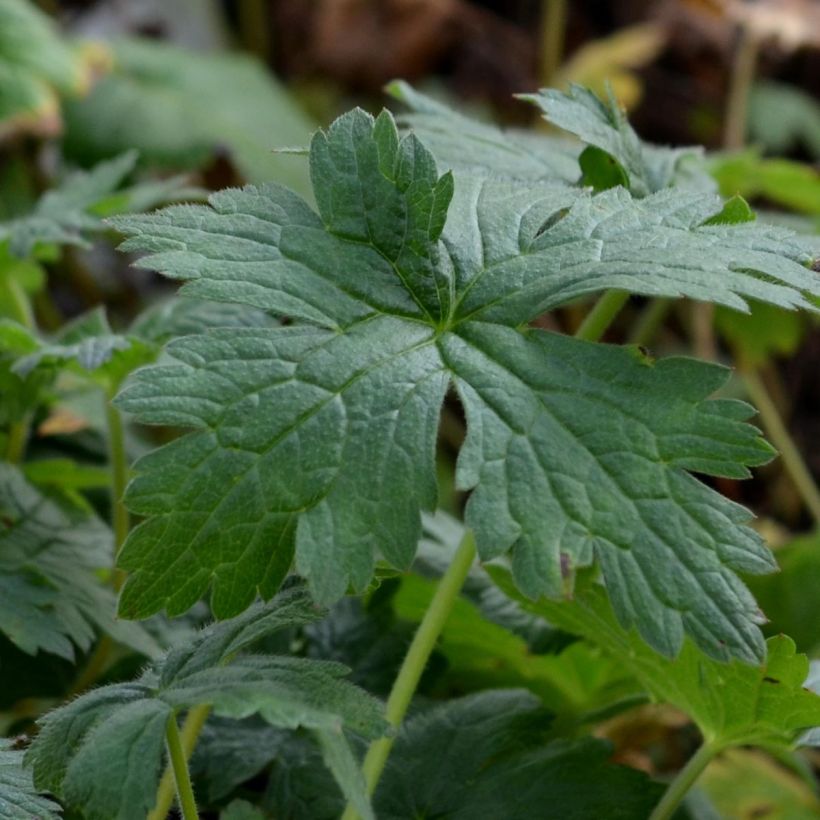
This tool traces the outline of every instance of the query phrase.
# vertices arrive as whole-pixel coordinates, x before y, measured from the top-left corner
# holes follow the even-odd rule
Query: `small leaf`
[[[568,93],[552,89],[542,89],[536,94],[523,94],[519,97],[537,106],[548,121],[576,135],[586,143],[607,153],[622,167],[629,180],[629,189],[636,196],[643,197],[673,185],[703,191],[712,189],[714,184],[703,170],[699,169],[696,164],[702,155],[702,149],[696,147],[676,148],[659,147],[642,142],[628,121],[626,116],[610,92],[609,101],[602,101],[593,93],[580,85],[572,85]]]
[[[152,806],[163,764],[163,743],[166,724],[176,713],[201,704],[211,705],[216,716],[242,718],[257,714],[276,727],[310,729],[325,749],[332,736],[331,767],[348,795],[359,805],[365,818],[370,817],[368,802],[358,770],[353,776],[350,763],[340,766],[346,755],[353,761],[342,729],[354,731],[368,739],[380,736],[386,727],[377,701],[341,678],[348,671],[339,665],[284,656],[243,654],[233,657],[254,642],[278,630],[306,623],[319,615],[301,587],[292,587],[266,605],[255,605],[237,619],[212,625],[186,644],[171,650],[136,681],[97,688],[46,715],[28,754],[37,782],[92,820],[128,820],[142,818]]]
[[[579,163],[582,173],[581,184],[592,188],[597,192],[619,186],[627,188],[629,184],[628,178],[623,168],[612,156],[601,149],[591,145],[584,149],[579,158]]]
[[[707,225],[729,225],[740,224],[754,221],[756,217],[754,213],[746,201],[742,196],[735,194],[732,198],[727,201],[720,212],[711,217],[702,224]]]
[[[108,528],[96,517],[57,494],[48,495],[33,486],[10,464],[0,464],[0,589],[0,629],[21,649],[33,655],[40,649],[73,660],[75,647],[88,652],[99,630],[149,656],[159,652],[156,643],[140,626],[115,620],[115,601],[113,592],[102,585],[96,576],[97,570],[109,568],[112,560],[112,537]]]

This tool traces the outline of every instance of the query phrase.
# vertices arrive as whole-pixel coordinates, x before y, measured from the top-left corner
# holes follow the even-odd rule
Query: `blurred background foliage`
[[[582,83],[602,93],[610,86],[642,138],[671,145],[705,144],[708,168],[724,196],[742,195],[763,218],[811,236],[820,230],[820,7],[817,0],[473,0],[73,0],[0,0],[0,317],[18,318],[17,288],[29,293],[38,327],[53,333],[75,317],[104,304],[115,331],[128,327],[140,311],[169,294],[170,286],[116,254],[100,218],[111,213],[201,197],[209,190],[250,182],[281,181],[310,199],[307,163],[302,155],[313,131],[357,103],[369,110],[400,104],[382,91],[396,77],[473,116],[517,128],[546,128],[534,108],[512,97],[542,86]],[[781,564],[781,574],[749,581],[769,620],[768,633],[787,632],[802,651],[820,659],[820,497],[815,486],[820,474],[820,330],[815,319],[759,306],[748,317],[725,310],[703,313],[688,304],[632,299],[606,339],[642,343],[658,355],[695,352],[739,367],[730,391],[756,401],[766,431],[782,451],[776,424],[787,428],[796,455],[759,470],[750,482],[715,480],[722,493],[752,507]],[[460,602],[421,690],[430,697],[502,686],[526,686],[566,719],[582,721],[610,702],[635,705],[634,681],[589,644],[527,624],[512,627],[480,609],[480,592]],[[318,627],[308,637],[307,652],[351,663],[357,681],[383,694],[401,658],[397,648],[421,616],[430,591],[423,577],[389,579],[367,604],[346,601],[324,632]],[[55,463],[75,463],[60,482],[104,507],[104,422],[99,406],[74,384],[51,396],[49,384],[37,384],[49,397],[35,421],[28,478],[47,486]],[[724,817],[818,818],[820,805],[806,775],[818,752],[786,762],[739,749],[710,766],[701,787]],[[597,730],[615,743],[618,760],[660,775],[677,769],[694,747],[681,716],[669,708],[643,707],[606,719]],[[453,488],[453,463],[464,433],[460,407],[449,401],[442,420],[440,472],[443,508],[457,515],[464,500]],[[39,680],[38,698],[62,691],[69,677],[62,659],[34,659],[5,644],[0,653],[26,680]],[[539,319],[542,327],[569,332],[578,328],[585,304]],[[13,416],[12,388],[0,348],[1,415]],[[139,454],[147,445],[130,433],[129,452]],[[6,690],[7,706],[24,694]],[[81,241],[89,231],[107,241]]]

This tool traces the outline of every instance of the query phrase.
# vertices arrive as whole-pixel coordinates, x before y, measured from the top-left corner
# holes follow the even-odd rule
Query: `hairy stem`
[[[212,709],[209,705],[201,705],[192,708],[188,713],[181,729],[178,733],[181,741],[181,747],[186,761],[190,758],[203,727]],[[174,773],[170,765],[164,773],[157,792],[157,797],[154,809],[148,815],[146,820],[166,820],[172,806],[175,792]]]
[[[720,750],[719,746],[714,746],[708,743],[704,743],[680,771],[671,783],[660,801],[651,814],[649,820],[670,820],[688,792],[709,763],[717,754]]]
[[[628,292],[617,290],[609,290],[603,294],[586,316],[575,334],[576,338],[591,341],[598,341],[626,303],[629,297]]]
[[[168,721],[166,731],[166,742],[177,793],[178,801],[183,820],[198,820],[198,813],[187,764],[187,756],[184,749],[176,719],[176,715],[172,714]]]
[[[400,727],[430,656],[452,609],[476,556],[476,548],[473,534],[469,530],[462,540],[449,567],[439,581],[434,595],[409,648],[388,699],[386,707],[386,719],[396,730]],[[363,770],[369,794],[374,793],[396,736],[377,739],[370,745],[363,764]],[[354,820],[359,814],[349,804],[341,820]]]
[[[567,0],[542,0],[542,22],[541,26],[542,58],[540,79],[542,86],[549,87],[552,83],[563,60],[567,13]]]
[[[723,143],[725,148],[732,150],[739,150],[744,146],[746,134],[748,104],[749,94],[755,77],[759,43],[756,35],[749,26],[741,26],[733,62],[726,108]]]
[[[778,410],[758,372],[740,359],[739,367],[750,399],[757,409],[767,436],[779,452],[785,469],[795,486],[799,494],[818,526],[820,526],[820,491],[799,450],[782,419]]]

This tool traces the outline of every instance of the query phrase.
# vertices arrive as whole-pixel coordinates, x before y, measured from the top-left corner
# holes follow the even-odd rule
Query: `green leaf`
[[[703,790],[713,802],[720,817],[754,818],[767,816],[775,820],[815,820],[820,814],[820,802],[813,788],[770,757],[754,750],[734,749],[725,753],[710,764],[698,780],[698,788]]]
[[[740,195],[749,199],[761,198],[799,212],[812,215],[820,215],[820,174],[813,166],[784,159],[763,159],[755,149],[742,152],[719,156],[711,161],[709,169],[718,182],[721,191],[725,196]]]
[[[220,820],[265,820],[266,815],[250,803],[243,800],[234,800],[219,814]]]
[[[581,184],[592,188],[596,191],[606,190],[617,186],[628,187],[629,181],[625,171],[619,163],[609,154],[593,145],[589,145],[581,154],[578,161],[582,172]]]
[[[766,628],[768,634],[788,634],[796,643],[800,650],[815,656],[820,643],[817,625],[820,621],[820,599],[816,594],[820,580],[820,534],[815,533],[796,538],[774,551],[780,572],[764,577],[748,579],[749,585],[769,621]]]
[[[588,716],[627,702],[633,703],[642,690],[622,663],[583,641],[576,641],[563,651],[547,655],[533,655],[522,639],[503,628],[484,619],[478,609],[467,600],[459,599],[455,604],[438,642],[437,650],[447,661],[435,684],[434,693],[455,691],[467,693],[484,689],[515,687],[527,688],[558,716],[557,721],[562,729],[584,723]],[[433,582],[412,575],[404,578],[393,600],[393,606],[398,617],[409,622],[420,623],[436,588]]]
[[[514,129],[502,129],[466,116],[414,89],[404,81],[393,81],[386,88],[387,93],[411,111],[399,117],[399,123],[417,135],[442,166],[480,176],[502,177],[530,182],[537,180],[572,183],[578,179],[578,149],[570,140]]]
[[[206,784],[205,793],[209,802],[218,801],[226,797],[244,782],[256,776],[274,760],[287,754],[286,747],[290,733],[269,725],[257,716],[238,721],[226,718],[210,718],[203,729],[189,765],[192,776],[196,782]]]
[[[24,752],[15,749],[13,741],[0,738],[0,820],[56,820],[60,815],[59,806],[37,792],[34,787],[31,773],[23,765]]]
[[[156,643],[139,625],[115,620],[115,598],[113,592],[101,584],[96,575],[98,570],[110,567],[112,559],[112,538],[109,529],[93,515],[57,495],[47,495],[34,487],[10,464],[0,464],[0,606],[0,628],[20,649],[31,654],[41,650],[73,660],[75,646],[84,652],[90,650],[98,630],[151,657],[159,651]]]
[[[246,55],[206,53],[184,50],[157,41],[132,39],[113,42],[114,70],[98,82],[88,96],[66,106],[67,133],[66,151],[86,164],[135,147],[145,161],[176,169],[195,169],[227,151],[241,174],[250,181],[280,180],[305,193],[308,189],[304,161],[274,153],[276,147],[305,143],[314,126],[285,90],[258,61]]]
[[[34,332],[22,329],[11,322],[0,320],[0,350],[23,349],[23,343],[9,344],[12,339],[27,334],[25,346],[26,354],[17,358],[10,369],[25,382],[38,370],[47,379],[49,375],[54,378],[62,371],[69,369],[112,393],[132,370],[155,359],[159,348],[134,336],[125,336],[112,333],[103,308],[97,308],[63,326],[53,342],[40,340]]]
[[[142,262],[184,281],[186,295],[244,303],[305,322],[288,327],[219,331],[173,341],[167,348],[172,364],[139,371],[118,402],[145,423],[193,427],[195,431],[140,460],[126,502],[146,520],[133,531],[121,554],[121,566],[131,572],[121,599],[122,615],[142,618],[164,607],[171,615],[187,610],[211,587],[216,617],[235,615],[259,594],[271,597],[293,561],[321,603],[368,586],[378,557],[401,569],[411,563],[420,534],[419,511],[435,505],[434,447],[440,406],[448,384],[454,383],[468,412],[468,436],[458,465],[458,485],[474,491],[467,510],[483,560],[512,551],[517,581],[529,595],[561,595],[572,568],[599,560],[619,616],[664,653],[676,654],[686,631],[714,657],[756,660],[763,654],[758,608],[734,572],[762,573],[774,567],[770,554],[745,523],[749,514],[696,481],[687,471],[738,478],[773,455],[746,420],[753,412],[745,403],[707,398],[724,384],[729,371],[682,358],[652,363],[637,351],[597,345],[524,328],[526,321],[581,295],[614,287],[646,294],[688,295],[744,309],[747,296],[786,306],[809,305],[804,293],[820,292],[818,277],[803,265],[809,258],[783,231],[754,225],[702,226],[721,206],[713,196],[669,189],[638,201],[620,187],[595,196],[573,188],[466,177],[439,176],[432,157],[414,135],[400,140],[391,116],[353,111],[313,138],[310,161],[319,213],[278,185],[224,191],[211,197],[210,207],[184,206],[114,221],[130,238],[123,247],[150,253]]]
[[[0,224],[0,248],[6,240],[11,255],[22,258],[29,256],[36,246],[44,244],[68,244],[88,246],[87,235],[104,229],[101,217],[122,211],[145,209],[176,199],[189,196],[192,192],[182,186],[182,178],[177,177],[149,187],[138,185],[130,189],[119,190],[136,165],[137,152],[130,150],[113,159],[100,163],[89,171],[76,171],[68,175],[59,186],[47,191],[38,201],[30,213]]]
[[[372,818],[360,773],[341,770],[337,762],[346,756],[353,760],[342,729],[354,731],[369,739],[379,736],[386,726],[377,701],[341,678],[348,671],[339,665],[284,656],[241,654],[255,642],[277,630],[309,622],[320,615],[301,587],[292,587],[267,604],[253,606],[238,618],[208,627],[193,640],[171,650],[144,673],[139,681],[99,687],[46,715],[40,722],[41,729],[28,752],[36,783],[54,793],[90,820],[126,820],[143,818],[153,804],[163,764],[163,745],[166,723],[178,710],[209,703],[217,716],[239,718],[257,714],[274,726],[310,729],[323,749],[332,748],[324,755],[347,797],[355,802],[364,818]]]
[[[720,307],[715,311],[715,324],[721,335],[729,342],[736,353],[746,363],[753,366],[760,366],[769,362],[773,356],[787,357],[793,355],[799,348],[810,326],[807,316],[762,303],[752,302],[749,314],[743,314]]]
[[[820,106],[812,95],[792,86],[774,82],[759,82],[753,87],[749,102],[748,123],[750,140],[765,146],[768,152],[777,155],[789,154],[796,146],[805,146],[814,157],[820,157]]]
[[[539,714],[538,701],[529,694],[514,690],[485,692],[443,704],[408,720],[401,732],[373,800],[380,820],[395,820],[411,816],[455,819],[513,817],[575,818],[594,817],[631,818],[647,816],[663,789],[635,770],[609,764],[610,744],[590,738],[574,742],[560,741],[543,745],[544,714]]]
[[[541,110],[546,120],[577,136],[586,143],[607,153],[618,163],[628,179],[628,187],[634,195],[642,197],[671,186],[708,190],[713,186],[707,174],[698,167],[702,149],[696,147],[674,148],[661,147],[642,142],[628,121],[626,115],[611,92],[608,101],[601,101],[593,92],[579,85],[572,85],[569,92],[543,88],[536,94],[521,94],[520,98],[532,103]]]
[[[594,583],[579,584],[573,601],[558,602],[545,599],[533,603],[520,594],[506,571],[498,567],[491,570],[492,576],[505,592],[531,611],[549,619],[554,623],[597,644],[634,674],[652,696],[682,710],[697,724],[706,741],[716,746],[753,745],[786,748],[793,746],[804,730],[820,725],[820,696],[804,687],[809,671],[809,662],[804,655],[796,654],[794,641],[782,635],[768,639],[766,660],[760,666],[751,666],[735,661],[727,665],[707,657],[687,640],[678,658],[671,660],[652,652],[633,631],[626,631],[619,625],[603,589]]]
[[[78,93],[87,81],[87,71],[76,54],[58,35],[54,23],[32,3],[21,0],[7,0],[0,5],[0,136],[20,131],[50,134],[60,129],[60,115],[57,93]]]
[[[704,222],[705,225],[729,225],[740,224],[754,221],[756,217],[754,213],[742,196],[735,194],[732,198],[727,201],[721,211]]]

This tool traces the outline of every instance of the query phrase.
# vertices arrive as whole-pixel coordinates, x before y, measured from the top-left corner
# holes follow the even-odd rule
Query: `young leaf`
[[[61,498],[43,494],[32,485],[10,464],[0,464],[0,590],[0,629],[21,649],[31,654],[43,650],[73,660],[75,645],[84,652],[90,648],[99,630],[149,656],[157,654],[158,646],[139,625],[114,620],[116,606],[113,592],[101,585],[95,574],[98,569],[110,566],[112,543],[110,531],[98,518]]]
[[[212,605],[218,618],[240,612],[258,593],[270,598],[294,558],[321,603],[369,584],[377,554],[398,568],[410,564],[420,534],[419,511],[436,501],[433,456],[439,408],[448,383],[455,383],[468,413],[468,437],[457,468],[460,488],[474,489],[467,514],[484,560],[512,550],[517,580],[529,595],[562,593],[565,572],[599,558],[619,616],[663,652],[676,654],[686,631],[714,657],[756,660],[764,653],[756,606],[734,572],[765,572],[774,564],[759,538],[743,524],[749,514],[696,481],[686,470],[740,478],[772,454],[746,420],[752,408],[734,401],[707,399],[725,382],[727,370],[680,358],[654,364],[637,353],[521,328],[530,318],[580,295],[614,287],[642,293],[685,295],[745,308],[744,295],[788,306],[808,304],[803,292],[820,292],[819,278],[802,264],[808,256],[781,231],[753,226],[701,226],[721,206],[712,196],[667,190],[639,202],[620,187],[594,197],[573,189],[459,177],[454,200],[452,176],[438,176],[432,156],[412,134],[400,141],[392,117],[353,111],[313,138],[310,165],[320,214],[277,185],[214,194],[208,207],[184,206],[113,222],[131,238],[124,247],[151,252],[142,263],[184,280],[187,294],[254,305],[310,324],[270,329],[216,331],[171,342],[167,351],[177,363],[139,371],[118,402],[144,422],[194,427],[193,432],[142,459],[126,500],[146,520],[131,533],[120,562],[131,574],[121,597],[121,612],[128,617],[187,610],[213,583]]]
[[[50,190],[41,197],[31,213],[0,224],[0,248],[6,241],[12,256],[28,257],[39,243],[70,244],[84,246],[88,244],[86,235],[104,228],[100,217],[124,211],[148,209],[175,199],[188,197],[196,193],[183,187],[181,176],[159,183],[151,183],[124,190],[118,190],[136,165],[137,155],[136,151],[127,151],[116,158],[100,163],[89,171],[77,171],[67,176],[60,186]]]
[[[15,749],[13,741],[0,738],[0,820],[57,820],[60,816],[59,806],[39,793],[34,787],[31,773],[23,765],[24,752]]]
[[[609,154],[620,166],[629,181],[629,188],[634,195],[643,197],[673,185],[705,190],[713,189],[714,184],[703,170],[696,167],[703,150],[695,147],[669,148],[652,145],[641,141],[612,94],[606,102],[599,99],[593,92],[579,85],[572,85],[568,93],[553,89],[543,89],[536,94],[523,94],[519,96],[537,106],[548,121],[580,137],[584,142]]]
[[[348,671],[340,665],[283,656],[240,654],[261,638],[283,628],[310,622],[319,615],[302,588],[294,586],[268,604],[251,607],[239,618],[211,626],[185,645],[174,649],[148,669],[138,681],[99,687],[46,715],[28,754],[37,784],[52,792],[91,820],[126,820],[143,818],[152,806],[163,763],[163,745],[166,724],[177,712],[201,704],[211,705],[216,716],[238,718],[258,714],[272,725],[289,728],[304,727],[316,736],[328,762],[347,798],[353,801],[364,818],[372,817],[359,772],[349,773],[338,762],[356,764],[342,730],[349,729],[369,739],[380,735],[385,727],[377,701],[341,678]]]

